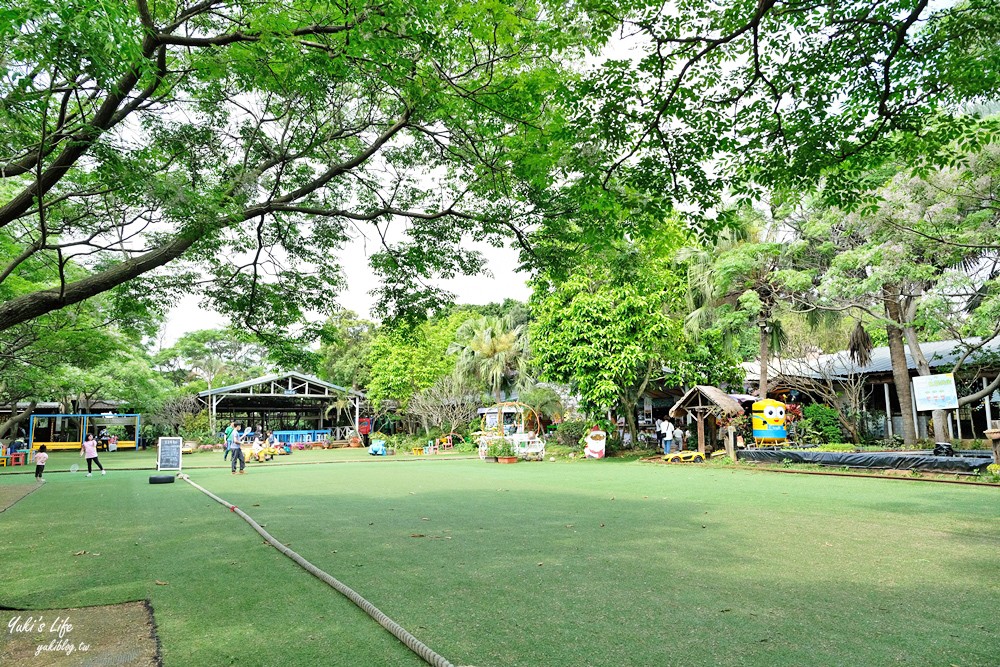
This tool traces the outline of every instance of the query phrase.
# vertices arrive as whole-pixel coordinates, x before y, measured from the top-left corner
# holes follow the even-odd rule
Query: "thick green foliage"
[[[649,381],[664,376],[664,367],[671,367],[673,362],[684,358],[683,320],[678,314],[683,302],[682,286],[671,258],[684,237],[677,220],[671,218],[658,222],[656,236],[635,240],[625,238],[579,253],[569,273],[549,272],[544,280],[537,281],[532,301],[531,339],[533,362],[542,379],[570,385],[580,396],[584,410],[592,414],[602,414],[613,407],[628,415]]]
[[[211,304],[251,328],[285,332],[308,311],[326,312],[344,279],[335,255],[360,224],[379,223],[380,250],[372,258],[372,268],[384,280],[376,305],[381,315],[411,319],[441,305],[445,293],[427,280],[484,270],[481,256],[457,248],[467,234],[499,243],[531,221],[539,193],[567,175],[558,161],[572,146],[573,136],[559,136],[569,73],[558,60],[574,61],[615,31],[615,22],[599,11],[592,17],[580,6],[545,0],[509,4],[460,0],[318,3],[307,0],[237,0],[227,3],[0,0],[0,43],[4,44],[0,88],[0,182],[0,226],[19,229],[0,275],[14,282],[29,269],[22,256],[40,260],[48,285],[63,288],[56,299],[37,290],[0,303],[0,330],[144,276],[143,288],[120,293],[141,314],[140,300],[161,306],[183,291],[202,290]],[[87,278],[62,272],[67,257],[75,257],[94,273]],[[389,222],[406,220],[403,230],[386,233]]]
[[[811,428],[815,430],[821,442],[826,443],[843,442],[843,435],[837,414],[837,410],[822,404],[815,403],[803,406],[803,414],[805,419],[809,421]]]
[[[456,358],[446,353],[454,338],[454,334],[461,323],[473,315],[465,311],[459,311],[448,316],[431,320],[411,330],[383,327],[372,339],[368,360],[371,370],[370,380],[367,390],[368,398],[377,409],[382,409],[384,403],[389,400],[397,402],[399,407],[405,411],[407,403],[414,394],[433,385],[439,378],[455,369]]]
[[[579,449],[581,440],[591,428],[592,422],[577,420],[567,420],[558,424],[555,433],[555,440],[561,446]]]

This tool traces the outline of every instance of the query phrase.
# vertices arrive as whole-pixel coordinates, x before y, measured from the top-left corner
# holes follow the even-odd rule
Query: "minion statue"
[[[773,444],[787,441],[787,436],[785,421],[785,403],[770,399],[765,399],[752,403],[752,421],[753,435],[758,445]]]

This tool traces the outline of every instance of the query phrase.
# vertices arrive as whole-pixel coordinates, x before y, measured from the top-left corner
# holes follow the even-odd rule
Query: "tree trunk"
[[[941,442],[945,443],[951,440],[948,428],[948,422],[949,418],[947,410],[940,409],[932,411],[932,419],[934,430],[934,439],[935,443]]]
[[[631,448],[635,448],[637,444],[637,429],[634,406],[633,404],[633,408],[625,412],[626,423],[626,427],[631,436]]]
[[[910,326],[904,326],[903,331],[911,356],[914,360],[918,375],[925,377],[931,375],[931,369],[928,362],[921,349],[914,327]],[[946,410],[933,410],[932,415],[935,442],[946,442],[950,441],[947,425],[948,415]]]
[[[766,319],[760,319],[758,323],[760,335],[759,349],[760,363],[760,379],[758,393],[760,400],[765,400],[767,397],[768,381],[769,349],[770,336]]]
[[[13,416],[0,425],[0,438],[5,437],[7,433],[15,429],[17,425],[27,419],[33,412],[37,404],[37,401],[31,401],[25,410],[18,414],[14,414],[16,411],[16,404],[12,405],[11,412]],[[16,438],[16,432],[12,440]]]
[[[837,416],[840,424],[844,431],[846,431],[854,444],[859,444],[861,440],[860,435],[860,430],[857,424],[856,420],[849,419],[844,413],[842,409],[838,407],[837,410]]]
[[[887,316],[890,321],[886,326],[894,385],[901,411],[904,443],[908,445],[914,445],[917,439],[916,430],[916,425],[913,418],[912,399],[910,387],[910,378],[907,365],[902,330],[896,323],[901,323],[901,311],[898,303],[886,288],[883,292],[883,301]]]

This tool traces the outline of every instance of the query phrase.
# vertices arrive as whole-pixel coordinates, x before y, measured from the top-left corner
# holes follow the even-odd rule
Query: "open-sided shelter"
[[[670,410],[669,415],[673,418],[683,418],[689,413],[695,417],[697,423],[698,443],[698,452],[705,454],[705,421],[707,417],[725,416],[732,417],[745,413],[737,400],[719,388],[705,385],[696,385],[684,394]]]
[[[236,421],[244,425],[261,426],[270,430],[293,428],[312,431],[329,430],[331,439],[342,440],[349,438],[351,430],[357,431],[362,401],[366,398],[363,393],[296,372],[287,372],[252,379],[238,384],[207,390],[199,393],[199,398],[208,406],[212,431],[219,430],[220,422]],[[336,420],[338,415],[347,415],[346,424],[344,419]]]

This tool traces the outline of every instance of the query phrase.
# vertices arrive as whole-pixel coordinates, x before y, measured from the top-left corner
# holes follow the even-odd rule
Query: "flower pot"
[[[497,457],[497,462],[504,464],[512,464],[518,462],[518,458],[515,456],[506,456],[502,457]]]
[[[483,460],[487,461],[485,462],[489,462],[496,463],[498,460],[498,458],[494,456],[485,456]]]

